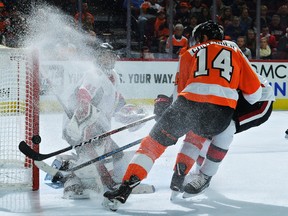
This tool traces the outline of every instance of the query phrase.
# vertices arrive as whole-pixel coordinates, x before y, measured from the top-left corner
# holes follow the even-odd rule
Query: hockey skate
[[[170,186],[170,188],[172,191],[170,198],[171,201],[173,201],[177,195],[178,195],[184,191],[183,183],[185,179],[186,174],[185,176],[186,165],[182,163],[178,163],[177,165],[176,163],[176,168],[173,174]]]
[[[285,132],[285,138],[288,139],[288,128]]]
[[[105,197],[103,204],[104,207],[108,208],[113,211],[117,211],[118,208],[120,203],[123,204],[125,203],[128,197],[131,193],[133,188],[140,184],[140,180],[136,175],[135,177],[134,175],[130,177],[130,180],[126,181],[121,184],[119,188],[113,191],[109,191],[105,192],[103,196]]]
[[[208,176],[204,174],[201,172],[198,173],[200,174],[196,174],[192,176],[192,181],[185,185],[184,190],[183,198],[187,198],[200,194],[201,191],[203,193],[205,189],[209,187],[212,176]]]

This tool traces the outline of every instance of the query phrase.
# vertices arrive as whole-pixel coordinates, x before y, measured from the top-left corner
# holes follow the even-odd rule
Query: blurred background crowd
[[[261,0],[259,5],[259,0],[137,0],[47,0],[46,2],[59,8],[74,19],[76,28],[91,35],[111,44],[119,53],[121,57],[150,58],[178,58],[182,52],[195,44],[191,35],[193,29],[197,24],[211,19],[222,25],[224,29],[225,39],[236,42],[248,59],[268,59],[279,60],[288,59],[288,0]],[[31,0],[0,0],[0,43],[9,47],[21,47],[23,35],[27,34],[26,23],[27,15],[33,11],[33,6],[41,1]],[[127,43],[130,49],[127,55]],[[42,24],[45,25],[45,20],[41,20]],[[257,12],[260,19],[257,19]]]

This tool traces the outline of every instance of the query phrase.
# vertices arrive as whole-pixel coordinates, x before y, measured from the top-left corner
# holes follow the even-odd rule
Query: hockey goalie
[[[97,51],[96,66],[93,70],[87,71],[77,85],[74,92],[69,98],[68,111],[64,117],[63,126],[63,138],[72,146],[88,140],[111,130],[111,122],[113,115],[117,121],[127,124],[140,119],[146,117],[146,113],[144,109],[134,105],[126,104],[124,99],[118,91],[119,78],[114,69],[114,65],[117,57],[109,44],[101,44]],[[64,185],[63,198],[70,199],[79,199],[88,198],[91,190],[100,193],[106,188],[113,189],[121,179],[125,168],[125,164],[129,164],[130,157],[124,156],[124,152],[120,152],[110,157],[76,171],[63,180]],[[66,155],[59,155],[53,163],[57,164],[58,168],[63,169],[71,168],[118,148],[118,146],[111,137],[107,137],[76,148],[76,154]],[[122,175],[121,172],[121,167],[124,167]],[[118,166],[116,172],[115,166]]]

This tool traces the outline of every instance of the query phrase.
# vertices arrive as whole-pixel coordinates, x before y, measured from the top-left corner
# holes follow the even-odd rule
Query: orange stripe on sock
[[[191,131],[189,131],[186,135],[184,141],[185,142],[186,142],[190,143],[194,145],[199,149],[201,150],[204,142],[206,141],[206,138],[200,137],[202,136],[197,135]]]
[[[152,159],[153,162],[158,158],[160,157],[167,147],[164,146],[159,143],[151,137],[149,135],[142,140],[139,148],[136,152],[139,154],[144,154],[148,157]],[[139,164],[131,163],[130,163],[123,178],[123,181],[128,180],[129,180],[132,175],[135,175],[141,179],[139,180],[143,180],[147,175],[148,174],[144,167]]]
[[[189,174],[188,173],[194,164],[196,162],[193,159],[182,153],[178,153],[176,160],[176,164],[179,163],[184,163],[187,167],[186,171],[185,169],[185,174]],[[175,168],[174,166],[174,170],[175,172]]]
[[[155,140],[150,136],[148,136],[143,139],[139,148],[137,151],[137,153],[144,154],[151,158],[153,161],[153,162],[162,155],[165,150],[167,147],[162,145]]]
[[[146,178],[147,174],[148,174],[144,168],[139,165],[135,164],[129,164],[125,174],[123,178],[123,181],[129,180],[132,175],[136,175],[140,180],[144,180],[142,179]]]

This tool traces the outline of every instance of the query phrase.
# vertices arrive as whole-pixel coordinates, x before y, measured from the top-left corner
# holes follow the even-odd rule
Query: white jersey
[[[74,144],[90,139],[111,129],[111,119],[114,114],[116,108],[118,103],[119,95],[120,95],[117,88],[119,83],[119,77],[114,70],[108,78],[99,68],[95,68],[95,70],[85,72],[83,77],[78,83],[74,91],[70,97],[69,100],[68,108],[73,115],[73,116],[78,112],[83,112],[81,120],[77,119],[77,123],[82,135],[81,139],[77,140],[74,139],[75,143]],[[67,135],[66,130],[71,121],[75,121],[75,119],[70,119],[66,116],[64,116],[63,127],[63,138],[73,145],[73,143],[69,137],[71,134]],[[86,114],[81,105],[79,99],[79,92],[84,92],[85,97],[90,107]]]
[[[113,115],[114,111],[118,101],[117,98],[118,93],[117,92],[116,85],[103,73],[98,69],[96,71],[91,71],[87,72],[81,81],[81,83],[79,86],[79,90],[84,89],[88,92],[91,97],[91,104],[96,107],[110,120]],[[112,77],[117,79],[115,76]]]

